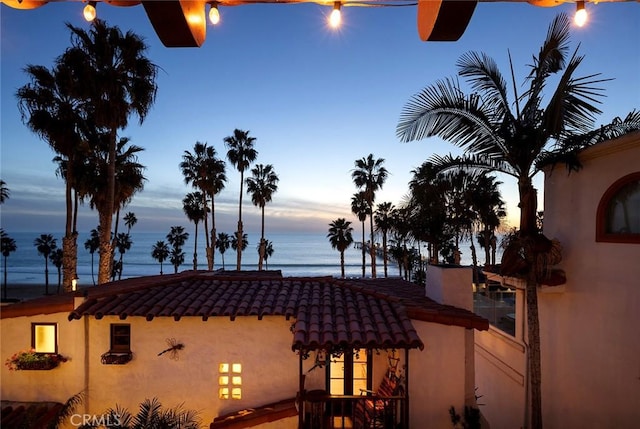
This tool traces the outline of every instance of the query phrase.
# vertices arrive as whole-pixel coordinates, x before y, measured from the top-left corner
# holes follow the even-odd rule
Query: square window
[[[57,353],[57,324],[53,323],[32,323],[32,348],[38,353]]]
[[[232,399],[241,399],[241,388],[233,388],[232,391]]]
[[[241,364],[239,363],[233,363],[232,366],[232,372],[237,374],[241,373]]]
[[[220,364],[219,365],[219,372],[222,373],[229,373],[229,364],[227,363],[222,363]]]
[[[113,352],[126,353],[130,352],[130,336],[131,332],[129,324],[111,324],[111,334],[110,351]]]
[[[220,387],[219,390],[219,399],[229,399],[229,388],[227,387]]]

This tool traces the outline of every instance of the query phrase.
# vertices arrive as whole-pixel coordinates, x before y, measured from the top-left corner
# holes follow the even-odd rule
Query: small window
[[[57,324],[53,323],[32,323],[32,348],[38,353],[57,353]]]
[[[640,171],[626,176],[620,179],[610,186],[601,199],[597,210],[596,223],[596,241],[601,242],[636,243],[640,243]]]
[[[218,369],[219,399],[242,399],[242,365],[239,363],[220,363]]]
[[[130,324],[111,324],[111,339],[110,352],[125,353],[130,352],[130,343],[131,345],[130,336]]]

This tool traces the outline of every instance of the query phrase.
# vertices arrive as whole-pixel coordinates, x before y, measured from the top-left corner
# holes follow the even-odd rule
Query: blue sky
[[[141,127],[135,120],[120,134],[146,149],[140,156],[148,180],[144,189],[125,210],[137,213],[136,231],[168,231],[171,225],[189,226],[180,201],[191,189],[184,184],[178,165],[185,150],[191,150],[197,140],[214,146],[222,158],[227,153],[222,140],[239,127],[257,138],[258,163],[272,163],[280,178],[279,189],[266,209],[267,229],[274,231],[326,231],[329,222],[340,216],[358,223],[350,211],[350,198],[356,190],[350,178],[354,160],[370,154],[383,158],[390,175],[376,201],[400,202],[406,193],[412,170],[433,154],[456,153],[456,147],[436,139],[403,144],[395,137],[395,128],[402,108],[412,95],[438,79],[455,75],[455,61],[467,51],[484,51],[495,59],[508,77],[508,49],[512,54],[518,84],[522,83],[532,59],[544,39],[549,24],[557,13],[575,11],[573,2],[553,8],[539,8],[525,3],[479,3],[467,31],[458,42],[420,42],[417,32],[415,7],[343,9],[343,25],[337,32],[326,27],[326,16],[331,9],[315,4],[261,5],[221,8],[222,23],[207,30],[207,39],[201,48],[166,48],[159,41],[141,6],[122,8],[98,4],[98,16],[125,31],[131,29],[147,40],[149,58],[159,66],[157,101]],[[82,2],[62,2],[23,12],[1,5],[1,176],[11,191],[10,199],[1,206],[1,225],[6,231],[53,232],[64,230],[64,188],[51,161],[55,154],[22,124],[17,108],[16,89],[28,81],[21,69],[27,64],[51,65],[69,44],[69,33],[63,23],[89,27],[82,17]],[[588,4],[590,19],[586,27],[573,29],[572,41],[586,57],[578,74],[600,73],[614,81],[602,83],[606,92],[598,125],[640,107],[640,6],[636,2]],[[216,198],[217,231],[235,230],[240,174],[228,165],[228,187]],[[242,214],[247,232],[259,231],[259,211],[246,196]],[[517,217],[515,180],[505,177],[503,189],[512,223]],[[87,231],[97,226],[97,213],[82,209],[79,231]]]

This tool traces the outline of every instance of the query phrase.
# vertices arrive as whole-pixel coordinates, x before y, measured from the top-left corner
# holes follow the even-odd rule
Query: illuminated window
[[[57,353],[57,324],[53,323],[32,323],[32,348],[39,353]]]
[[[239,363],[220,363],[218,369],[219,399],[242,399],[242,394],[241,388],[242,384],[242,365]]]
[[[601,199],[597,210],[596,223],[596,241],[601,242],[632,243],[640,243],[640,172],[633,173],[621,178],[609,187]]]
[[[365,350],[359,351],[348,350],[339,357],[332,357],[328,366],[327,365],[328,387],[329,393],[333,395],[359,395],[364,390],[371,389],[371,380],[369,367],[371,362],[370,356],[370,352]]]

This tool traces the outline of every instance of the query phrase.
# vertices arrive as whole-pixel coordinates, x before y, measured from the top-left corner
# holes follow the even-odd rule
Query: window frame
[[[36,351],[36,334],[38,326],[53,326],[54,330],[54,351],[38,352],[35,353],[48,354],[58,354],[58,324],[54,322],[31,322],[31,348]]]
[[[640,172],[635,172],[622,177],[615,182],[605,191],[598,204],[596,216],[596,242],[617,243],[625,243],[640,244],[640,234],[632,234],[606,233],[607,219],[607,213],[612,199],[617,194],[620,189],[629,184],[636,181],[640,181]]]
[[[131,353],[131,325],[122,323],[111,323],[110,326],[110,346],[109,353]],[[121,328],[126,326],[128,329],[128,344],[127,346],[116,344],[115,337],[124,337],[123,335],[119,335],[115,332],[117,328]]]

